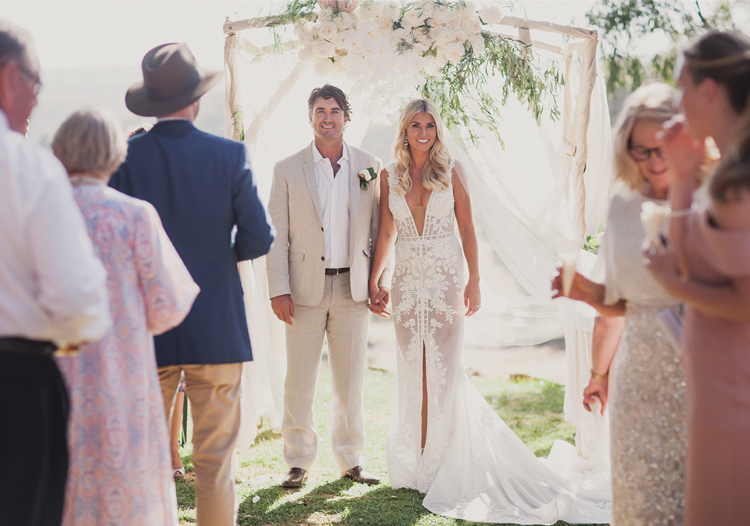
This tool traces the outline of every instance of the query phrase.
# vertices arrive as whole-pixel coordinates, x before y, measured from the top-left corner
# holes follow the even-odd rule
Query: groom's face
[[[308,115],[316,138],[320,139],[326,142],[337,142],[342,140],[345,125],[348,121],[343,111],[334,98],[326,99],[320,97],[314,102],[312,113]]]

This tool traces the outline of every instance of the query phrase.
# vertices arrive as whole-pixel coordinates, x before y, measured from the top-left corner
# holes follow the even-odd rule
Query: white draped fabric
[[[568,359],[565,405],[566,418],[576,426],[578,456],[605,464],[609,454],[606,422],[583,410],[580,396],[589,378],[594,310],[567,300],[551,300],[550,282],[561,254],[576,253],[580,270],[591,273],[597,257],[580,249],[584,241],[574,219],[577,188],[565,176],[566,157],[573,153],[563,140],[563,121],[553,122],[546,114],[539,124],[512,96],[497,118],[504,146],[487,130],[475,146],[460,136],[448,138],[451,155],[464,166],[474,213],[480,226],[480,250],[488,260],[500,260],[519,285],[497,288],[493,273],[482,273],[483,309],[466,324],[466,343],[495,346],[528,345],[548,341],[564,332]],[[311,89],[327,81],[340,87],[350,95],[353,114],[345,135],[347,142],[359,147],[372,121],[386,121],[388,116],[378,114],[353,86],[355,82],[342,76],[318,77],[308,63],[298,62],[295,52],[254,57],[244,55],[242,42],[260,30],[246,30],[236,35],[236,45],[230,48],[232,71],[241,91],[233,95],[243,113],[246,142],[261,197],[268,198],[273,164],[307,145],[312,137],[307,115],[307,98]],[[257,297],[249,301],[249,318],[258,317],[261,323],[251,319],[251,337],[256,361],[247,366],[255,378],[266,376],[262,382],[247,382],[251,406],[258,399],[259,407],[243,411],[243,421],[255,427],[254,417],[261,414],[276,419],[282,410],[280,395],[284,357],[283,325],[269,313],[267,296],[264,261],[255,261],[251,272],[242,273],[246,290],[256,290]],[[602,220],[610,184],[610,126],[603,76],[598,74],[592,95],[588,133],[588,158],[584,174],[586,235],[596,235]],[[574,106],[579,83],[575,52],[567,82],[568,96],[556,94],[559,105],[568,100]],[[565,71],[563,56],[542,52],[542,60],[557,60],[561,71]],[[561,108],[566,116],[577,114],[570,108]],[[272,398],[259,390],[271,388]]]

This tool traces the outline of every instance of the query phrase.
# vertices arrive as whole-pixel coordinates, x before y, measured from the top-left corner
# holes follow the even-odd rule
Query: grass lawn
[[[414,490],[393,490],[388,483],[385,454],[385,441],[396,373],[368,369],[365,379],[365,412],[367,443],[364,455],[366,468],[383,476],[383,482],[376,486],[368,486],[341,479],[331,453],[330,436],[332,399],[328,369],[324,361],[321,367],[315,402],[315,411],[320,438],[318,457],[309,474],[308,484],[300,490],[283,490],[278,484],[287,470],[282,454],[282,441],[280,435],[264,428],[248,452],[241,455],[237,474],[237,489],[240,503],[238,525],[341,525],[374,526],[404,525],[435,526],[477,524],[435,515],[421,506],[423,495]],[[495,410],[537,456],[547,456],[555,439],[573,440],[574,428],[563,420],[563,386],[552,382],[535,379],[512,381],[492,380],[474,377],[473,382]],[[195,525],[195,501],[190,444],[181,453],[187,472],[186,480],[177,483],[180,525]]]

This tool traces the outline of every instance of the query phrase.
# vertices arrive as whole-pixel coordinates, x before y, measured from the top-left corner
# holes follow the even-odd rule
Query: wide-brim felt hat
[[[136,83],[128,89],[125,99],[127,109],[138,115],[148,117],[157,117],[173,113],[186,107],[201,97],[222,78],[222,72],[206,70],[198,65],[194,56],[185,43],[168,43],[153,48],[144,57],[142,64],[143,80]]]

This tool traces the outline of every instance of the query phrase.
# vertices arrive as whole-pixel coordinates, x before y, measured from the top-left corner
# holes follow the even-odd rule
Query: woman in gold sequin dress
[[[576,273],[569,298],[586,302],[606,317],[625,316],[625,328],[614,357],[607,356],[595,363],[591,382],[585,391],[588,401],[593,394],[610,403],[612,490],[612,520],[618,526],[682,525],[684,516],[684,479],[687,432],[684,375],[678,352],[665,337],[655,317],[661,312],[669,309],[678,315],[680,307],[642,266],[642,250],[645,235],[640,216],[642,203],[666,204],[671,178],[671,169],[656,137],[663,124],[675,114],[676,91],[669,86],[657,84],[640,88],[627,99],[616,127],[615,156],[617,177],[624,186],[612,197],[604,241],[598,256],[605,258],[606,276],[603,284],[597,284]],[[561,291],[561,279],[557,275],[552,287]]]
[[[670,235],[682,276],[678,276],[673,256],[646,253],[655,276],[673,296],[686,302],[687,308],[681,345],[688,385],[689,447],[687,463],[686,524],[690,526],[750,524],[750,456],[747,451],[750,444],[750,39],[736,33],[710,32],[686,48],[678,80],[682,92],[681,105],[688,128],[678,121],[665,134],[665,147],[674,161],[675,183],[671,199],[672,211]],[[694,205],[688,183],[699,168],[702,147],[705,137],[712,137],[722,155],[721,163],[707,185],[711,198],[709,202]]]

